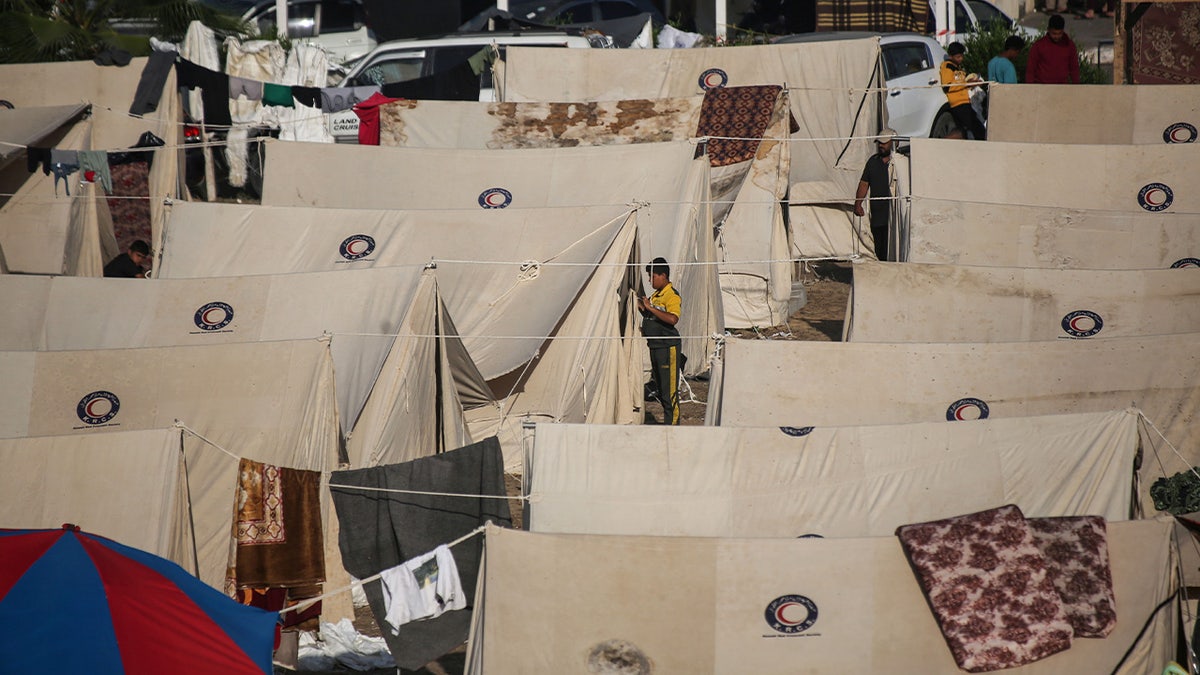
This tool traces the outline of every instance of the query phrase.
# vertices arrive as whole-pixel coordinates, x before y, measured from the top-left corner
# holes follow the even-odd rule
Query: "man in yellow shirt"
[[[651,361],[652,373],[664,411],[664,424],[679,425],[678,379],[684,358],[681,354],[681,341],[676,325],[681,314],[681,297],[672,286],[669,277],[669,266],[664,258],[658,257],[645,267],[655,292],[648,298],[643,295],[638,298],[638,308],[643,316],[642,329],[643,336],[647,338]]]
[[[948,57],[940,66],[940,81],[949,103],[951,113],[962,138],[968,138],[968,131],[972,134],[975,140],[986,140],[986,131],[971,105],[970,96],[970,87],[967,83],[981,81],[977,74],[967,74],[962,65],[965,53],[965,46],[958,42],[952,42],[947,48]]]

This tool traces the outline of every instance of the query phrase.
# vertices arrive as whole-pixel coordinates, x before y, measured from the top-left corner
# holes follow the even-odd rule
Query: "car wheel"
[[[952,135],[957,136],[957,126],[953,116],[948,109],[943,109],[938,114],[931,129],[930,138],[946,138]]]

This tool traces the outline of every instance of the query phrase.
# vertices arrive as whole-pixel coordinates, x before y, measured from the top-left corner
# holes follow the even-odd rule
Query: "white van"
[[[559,32],[541,32],[520,31],[452,34],[435,38],[409,39],[390,41],[380,45],[356,63],[339,85],[343,87],[381,85],[403,82],[440,73],[459,64],[489,45],[496,45],[502,59],[506,45],[557,48],[590,48],[592,44],[587,37]],[[329,128],[337,142],[357,143],[358,119],[352,110],[329,115]],[[481,75],[479,100],[489,102],[496,101],[490,70],[485,70]]]

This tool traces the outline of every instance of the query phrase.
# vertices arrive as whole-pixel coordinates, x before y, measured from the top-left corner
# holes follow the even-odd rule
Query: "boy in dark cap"
[[[678,381],[681,364],[681,340],[676,326],[681,314],[681,297],[671,285],[667,261],[663,257],[658,257],[645,267],[655,292],[648,299],[645,295],[638,297],[638,308],[643,316],[642,333],[647,338],[652,368],[652,374],[664,412],[664,424],[679,425]]]
[[[103,277],[145,278],[145,269],[142,265],[150,260],[150,250],[148,244],[143,240],[138,239],[132,242],[127,252],[119,254],[103,268]]]

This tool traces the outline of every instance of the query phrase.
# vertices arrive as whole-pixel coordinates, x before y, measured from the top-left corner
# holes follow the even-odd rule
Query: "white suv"
[[[590,48],[592,44],[587,37],[560,32],[539,32],[521,31],[451,34],[440,38],[394,40],[380,45],[369,54],[357,62],[339,85],[343,87],[393,84],[436,74],[459,64],[489,45],[496,45],[502,59],[506,45],[558,48]],[[329,128],[337,142],[357,143],[358,118],[351,110],[329,115]],[[490,70],[486,68],[481,75],[479,101],[490,102],[496,101]]]
[[[879,36],[886,90],[886,106],[888,114],[888,124],[900,137],[943,137],[956,126],[949,112],[948,100],[940,85],[939,69],[946,56],[944,48],[933,37],[915,33],[821,32],[785,36],[774,41],[778,43],[788,43],[860,38]]]

